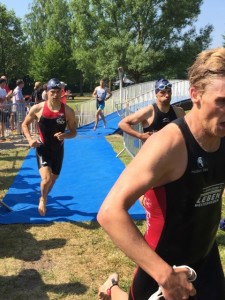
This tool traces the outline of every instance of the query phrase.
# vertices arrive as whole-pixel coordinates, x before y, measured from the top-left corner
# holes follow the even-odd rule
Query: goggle
[[[158,88],[156,89],[161,91],[168,88],[172,88],[172,84],[170,83],[166,83],[168,84],[161,84],[157,87]]]
[[[56,83],[58,84],[53,84],[47,87],[48,90],[53,89],[61,89],[62,87],[61,83]]]

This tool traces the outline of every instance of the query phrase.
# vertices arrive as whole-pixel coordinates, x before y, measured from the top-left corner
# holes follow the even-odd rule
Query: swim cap
[[[155,92],[156,94],[160,91],[170,88],[171,90],[172,84],[166,79],[164,78],[160,78],[162,79],[157,80],[155,84]]]
[[[57,78],[53,78],[49,80],[47,84],[47,91],[51,90],[52,89],[61,89],[62,87],[61,83]]]

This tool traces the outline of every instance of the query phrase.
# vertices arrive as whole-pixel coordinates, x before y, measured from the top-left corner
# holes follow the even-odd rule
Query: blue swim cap
[[[224,231],[225,231],[225,219],[221,219],[220,222],[219,228]]]
[[[61,89],[62,87],[62,85],[60,81],[56,78],[53,78],[49,80],[47,84],[47,91],[51,90],[52,89]]]
[[[166,79],[164,78],[160,78],[162,79],[157,80],[155,84],[155,92],[156,94],[160,91],[170,88],[171,90],[172,84]]]

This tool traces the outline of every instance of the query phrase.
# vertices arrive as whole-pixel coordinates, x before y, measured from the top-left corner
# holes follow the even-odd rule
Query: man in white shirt
[[[26,113],[25,108],[25,101],[23,96],[22,89],[24,86],[24,82],[22,79],[18,79],[16,82],[16,86],[17,85],[13,92],[12,103],[12,107],[10,121],[11,129],[12,131],[16,129],[18,134],[22,134],[21,129],[21,125],[23,121],[25,118]],[[16,126],[15,124],[16,121]]]

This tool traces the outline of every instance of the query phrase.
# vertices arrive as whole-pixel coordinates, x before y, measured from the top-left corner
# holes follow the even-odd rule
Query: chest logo
[[[57,124],[65,124],[66,121],[64,117],[64,114],[62,114],[59,116],[60,117],[56,119]]]
[[[194,170],[192,170],[192,173],[196,173],[207,172],[208,170],[208,166],[207,161],[206,159],[202,157],[198,157],[196,161],[196,166],[198,167]]]
[[[163,118],[162,122],[165,123],[170,123],[170,119],[168,118]]]
[[[220,201],[222,192],[224,187],[224,184],[222,183],[214,185],[204,188],[203,189],[201,194],[200,194],[198,199],[195,204],[195,207],[201,207],[211,205],[216,203]]]
[[[206,167],[207,165],[207,164],[206,160],[202,157],[198,157],[197,160],[197,164],[198,168],[202,169]]]

